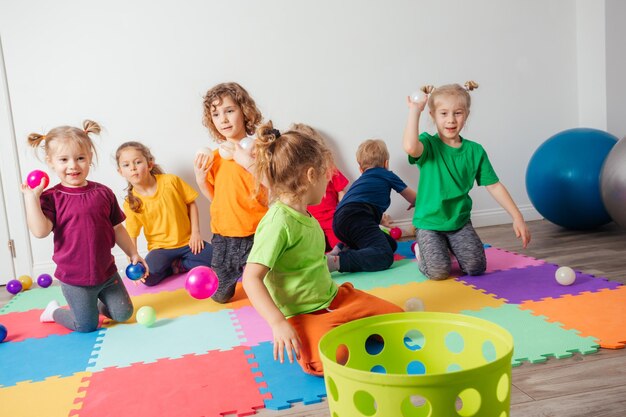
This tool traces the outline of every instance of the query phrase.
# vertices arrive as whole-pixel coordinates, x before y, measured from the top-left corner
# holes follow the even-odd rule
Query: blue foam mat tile
[[[301,402],[306,405],[318,403],[326,396],[326,391],[323,377],[318,377],[304,373],[301,368],[296,362],[290,363],[286,360],[283,364],[273,359],[273,344],[269,342],[264,342],[256,346],[251,347],[246,353],[253,355],[248,361],[253,365],[253,371],[261,374],[256,381],[260,383],[265,383],[266,387],[261,389],[261,393],[271,393],[272,399],[265,399],[265,407],[269,409],[278,410],[290,408],[292,403]]]
[[[49,377],[56,376],[64,377],[72,375],[77,372],[86,371],[91,361],[93,361],[95,348],[101,342],[104,329],[89,333],[82,333],[74,332],[64,335],[52,335],[45,338],[29,339],[19,342],[0,344],[0,386],[11,386],[22,381],[42,381]]]

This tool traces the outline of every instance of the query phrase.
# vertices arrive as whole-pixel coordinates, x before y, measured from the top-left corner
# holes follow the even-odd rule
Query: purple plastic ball
[[[6,288],[8,292],[14,295],[17,294],[22,291],[22,284],[19,280],[15,279],[11,279],[6,285]]]
[[[38,285],[43,288],[47,288],[48,287],[52,284],[53,280],[52,276],[44,273],[38,276],[37,281]]]
[[[126,270],[126,274],[129,279],[133,280],[137,280],[141,279],[144,275],[146,271],[145,267],[140,263],[134,264],[133,265],[132,263],[127,266]]]
[[[211,268],[204,266],[199,266],[191,269],[187,274],[185,286],[186,289],[191,296],[197,299],[205,299],[211,297],[216,291],[219,284],[217,276]]]

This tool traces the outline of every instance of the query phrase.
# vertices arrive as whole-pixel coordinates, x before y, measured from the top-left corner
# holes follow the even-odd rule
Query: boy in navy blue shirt
[[[398,246],[395,240],[381,230],[379,226],[383,214],[391,204],[390,195],[392,188],[410,203],[410,208],[415,204],[416,192],[394,173],[388,169],[389,163],[389,153],[384,141],[371,139],[360,144],[356,154],[358,164],[362,175],[354,182],[338,205],[333,220],[333,230],[336,235],[345,245],[338,244],[327,256],[329,270],[342,272],[377,271],[388,269],[393,264],[393,255]]]

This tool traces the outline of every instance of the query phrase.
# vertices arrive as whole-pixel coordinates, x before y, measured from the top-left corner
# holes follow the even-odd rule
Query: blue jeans
[[[186,245],[182,247],[173,249],[155,249],[149,252],[145,259],[150,269],[150,274],[145,280],[145,285],[150,286],[154,286],[173,274],[172,263],[179,258],[183,267],[187,270],[189,270],[197,266],[210,266],[212,258],[212,246],[208,243],[204,241],[204,248],[199,254],[193,254],[190,247]]]
[[[53,320],[71,330],[82,332],[91,332],[97,330],[99,319],[99,313],[118,322],[127,321],[133,315],[133,307],[132,302],[119,274],[115,273],[105,283],[94,286],[78,286],[62,283],[61,288],[70,310],[60,308],[54,311]]]
[[[348,248],[343,250],[339,253],[339,272],[378,271],[388,269],[394,262],[394,253],[397,248],[397,244],[395,240],[381,230],[379,226],[382,215],[374,206],[363,203],[350,203],[342,207],[335,213],[333,221],[333,229],[338,239],[345,243]]]

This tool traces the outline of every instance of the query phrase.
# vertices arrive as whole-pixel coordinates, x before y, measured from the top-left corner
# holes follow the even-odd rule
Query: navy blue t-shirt
[[[390,195],[392,189],[399,193],[405,190],[408,186],[396,174],[383,167],[374,167],[366,170],[351,186],[336,208],[337,211],[346,204],[355,203],[366,203],[375,206],[383,214],[391,204]]]

